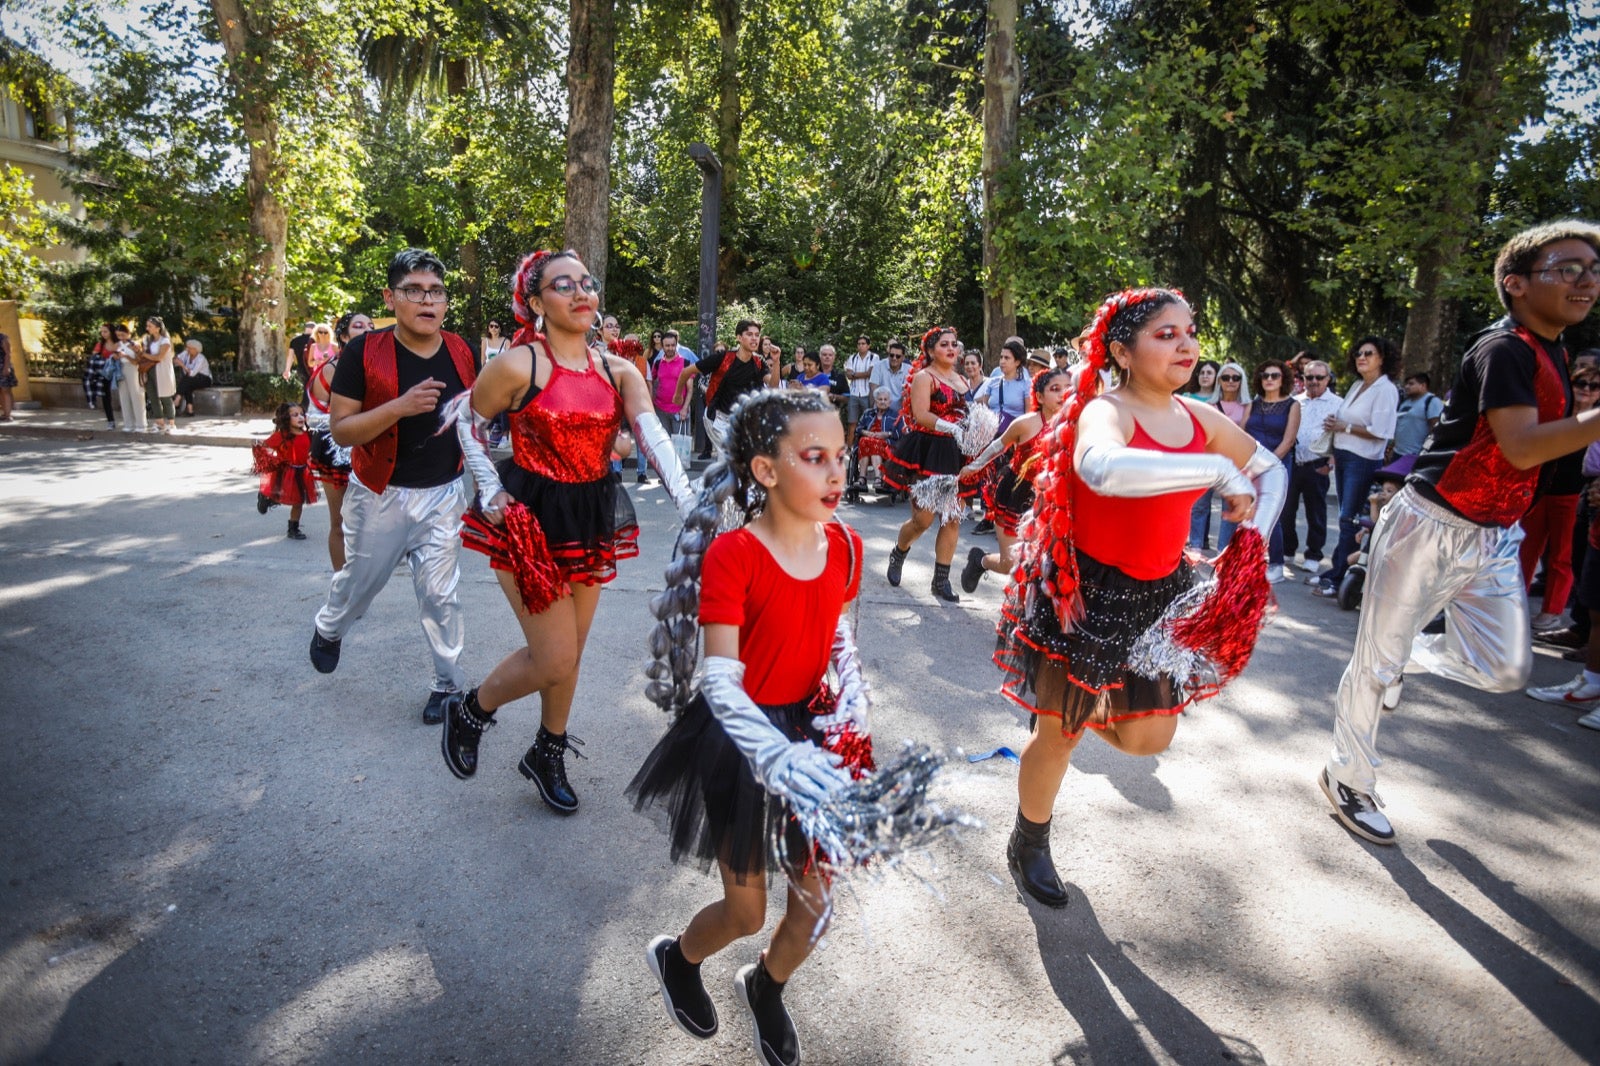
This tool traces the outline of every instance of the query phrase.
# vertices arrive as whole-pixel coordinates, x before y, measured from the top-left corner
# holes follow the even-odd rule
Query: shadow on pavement
[[[1551,1032],[1585,1062],[1600,1059],[1599,1003],[1558,970],[1505,935],[1433,883],[1400,848],[1368,849],[1408,897]],[[1592,969],[1594,950],[1567,932],[1538,906],[1517,894],[1510,884],[1496,878],[1464,848],[1442,841],[1429,841],[1429,846],[1513,918],[1537,932],[1552,930],[1568,944],[1581,944],[1585,969]]]
[[[1128,956],[1125,943],[1109,940],[1084,890],[1076,884],[1067,883],[1073,901],[1065,908],[1054,911],[1031,902],[1026,905],[1036,930],[1041,959],[1054,993],[1082,1030],[1082,1037],[1067,1043],[1052,1057],[1056,1063],[1091,1064],[1117,1063],[1121,1066],[1161,1062],[1265,1064],[1265,1059],[1253,1045],[1240,1037],[1215,1032],[1173,995],[1166,991]],[[1118,995],[1128,1004],[1127,1014],[1117,1000]]]

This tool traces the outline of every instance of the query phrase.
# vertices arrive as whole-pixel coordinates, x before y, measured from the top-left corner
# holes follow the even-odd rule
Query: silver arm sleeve
[[[455,413],[454,422],[464,461],[475,483],[480,507],[485,507],[503,488],[490,452],[488,440],[488,427],[491,421],[478,414],[471,406],[471,393],[469,389],[451,401],[452,405],[460,405]]]
[[[943,419],[935,419],[935,430],[939,433],[955,437],[960,435],[961,427],[959,423],[953,422]]]
[[[806,741],[790,742],[748,695],[742,684],[745,665],[737,660],[718,656],[706,657],[700,690],[725,734],[750,764],[755,779],[764,790],[798,808],[810,809],[826,801],[832,791],[849,783],[849,774],[837,768],[839,758]]]
[[[1268,535],[1279,518],[1286,498],[1288,481],[1288,475],[1283,461],[1270,450],[1258,443],[1256,449],[1244,470],[1245,475],[1251,478],[1256,489],[1257,503],[1256,513],[1249,523]]]
[[[1147,497],[1190,489],[1211,489],[1226,495],[1255,495],[1254,485],[1229,458],[1215,453],[1173,453],[1097,444],[1086,449],[1077,465],[1077,474],[1088,488],[1100,495],[1128,497]]]
[[[1005,446],[1001,437],[996,437],[982,452],[968,462],[968,466],[979,468],[984,467],[1005,450]]]
[[[839,689],[834,714],[816,719],[817,724],[824,729],[848,725],[853,727],[856,733],[865,736],[870,734],[868,714],[871,704],[871,690],[862,673],[860,656],[853,637],[853,629],[848,618],[842,615],[836,628],[831,657],[839,682]]]
[[[655,412],[643,412],[635,419],[633,429],[636,444],[660,476],[667,491],[680,513],[680,518],[686,518],[697,504],[697,499],[670,437]]]

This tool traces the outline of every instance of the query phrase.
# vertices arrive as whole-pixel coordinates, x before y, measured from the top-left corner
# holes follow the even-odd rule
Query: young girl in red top
[[[489,557],[527,643],[500,662],[478,688],[447,701],[441,744],[448,767],[459,779],[471,778],[477,769],[479,740],[501,706],[535,692],[541,695],[541,724],[536,740],[519,762],[519,771],[534,783],[545,803],[559,814],[573,814],[579,804],[564,769],[568,725],[582,654],[603,586],[615,577],[617,560],[637,555],[635,513],[609,458],[626,422],[682,514],[696,502],[670,439],[653,410],[647,384],[631,361],[589,345],[600,285],[573,251],[537,251],[524,259],[514,279],[513,308],[521,327],[508,350],[488,362],[471,390],[453,403],[445,424],[454,421],[466,463],[476,483],[479,507],[463,517],[463,544]],[[513,456],[496,466],[490,457],[487,434],[492,419],[509,410]]]
[[[1141,288],[1118,293],[1102,304],[1090,328],[1078,394],[1047,431],[1031,526],[1025,528],[1018,574],[1008,590],[995,660],[1008,674],[1004,694],[1035,713],[1032,735],[1023,749],[1018,785],[1019,811],[1006,856],[1018,888],[1051,907],[1068,902],[1049,851],[1049,824],[1060,784],[1085,725],[1124,753],[1151,756],[1167,749],[1184,705],[1213,694],[1247,662],[1268,599],[1264,542],[1253,527],[1219,559],[1216,584],[1198,588],[1184,553],[1190,508],[1208,488],[1224,498],[1226,519],[1270,530],[1280,509],[1286,478],[1282,464],[1216,408],[1180,397],[1198,357],[1192,313],[1180,293]],[[1101,369],[1115,373],[1117,386],[1101,396]]]
[[[275,432],[254,448],[256,469],[260,476],[256,509],[263,515],[274,505],[291,505],[286,534],[289,539],[306,540],[299,523],[304,504],[318,502],[317,490],[309,467],[311,444],[302,408],[298,404],[280,403],[274,418]]]
[[[991,445],[961,471],[964,478],[978,475],[999,456],[1004,468],[997,480],[985,482],[983,496],[987,518],[995,525],[999,551],[987,554],[982,547],[972,547],[960,581],[964,591],[973,593],[986,570],[1008,577],[1014,565],[1012,548],[1018,537],[1019,525],[1033,506],[1035,480],[1042,459],[1041,448],[1045,441],[1043,428],[1059,412],[1071,391],[1072,375],[1067,367],[1054,367],[1038,373],[1031,382],[1035,409],[1014,419]]]
[[[661,621],[653,638],[650,697],[678,716],[629,786],[639,808],[660,803],[669,815],[673,861],[689,856],[720,868],[724,896],[696,914],[679,937],[658,936],[646,951],[673,1023],[695,1037],[708,1038],[717,1031],[717,1013],[698,975],[702,960],[763,928],[766,913],[769,840],[782,837],[780,866],[789,883],[787,909],[766,951],[736,975],[736,991],[753,1016],[757,1052],[767,1064],[792,1064],[799,1060],[799,1041],[781,998],[784,986],[827,925],[827,893],[795,818],[815,809],[850,782],[839,752],[856,745],[855,766],[871,765],[858,751],[866,736],[867,696],[845,607],[858,590],[862,538],[834,518],[847,480],[848,454],[840,421],[827,395],[811,390],[765,391],[746,396],[730,415],[725,459],[707,473],[701,506],[688,519],[655,612]],[[697,607],[706,656],[698,695],[689,688],[695,667],[696,579],[702,572]],[[723,501],[731,497],[749,524],[716,537]],[[841,683],[836,703],[824,681],[831,660]]]

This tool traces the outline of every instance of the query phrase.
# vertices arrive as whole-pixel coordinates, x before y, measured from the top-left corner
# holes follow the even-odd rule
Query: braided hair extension
[[[900,415],[903,424],[908,430],[915,425],[912,417],[911,392],[910,384],[919,372],[930,364],[932,350],[943,334],[956,332],[952,326],[937,326],[928,330],[921,339],[919,346],[919,354],[910,367],[906,379],[906,386],[903,391]]]
[[[537,316],[528,302],[539,294],[546,269],[552,261],[562,258],[579,259],[577,252],[571,248],[558,251],[538,250],[523,258],[513,276],[512,297],[513,313],[520,327],[509,343],[511,347],[530,345],[535,341],[543,339],[543,334],[535,328]]]
[[[744,524],[760,513],[765,498],[750,469],[755,456],[775,457],[794,415],[835,412],[830,399],[820,391],[761,389],[742,396],[729,413],[726,437],[718,459],[705,473],[696,507],[685,520],[675,543],[674,556],[665,571],[666,588],[651,600],[651,611],[658,620],[650,639],[651,662],[647,667],[646,696],[668,713],[677,714],[694,696],[691,683],[699,661],[699,590],[704,557],[721,526],[725,502],[731,501]]]
[[[1080,613],[1077,566],[1073,545],[1071,505],[1077,425],[1083,409],[1102,392],[1101,370],[1109,364],[1111,343],[1131,344],[1141,327],[1165,306],[1185,302],[1180,291],[1156,288],[1126,289],[1107,298],[1098,309],[1086,333],[1085,360],[1072,399],[1044,431],[1048,436],[1042,450],[1046,460],[1035,484],[1034,517],[1022,556],[1021,575],[1028,581],[1036,580],[1052,601],[1063,630],[1068,630]]]

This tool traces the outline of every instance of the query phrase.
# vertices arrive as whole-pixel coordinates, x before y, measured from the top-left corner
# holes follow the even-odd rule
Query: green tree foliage
[[[38,282],[42,264],[34,253],[35,249],[54,242],[55,227],[50,206],[34,198],[32,181],[24,172],[13,166],[0,166],[0,299],[25,300],[33,296]]]

